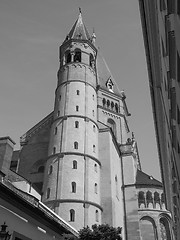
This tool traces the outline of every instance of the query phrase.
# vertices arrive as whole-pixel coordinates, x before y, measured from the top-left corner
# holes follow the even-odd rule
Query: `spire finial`
[[[81,15],[82,12],[80,6],[79,8],[79,12]]]

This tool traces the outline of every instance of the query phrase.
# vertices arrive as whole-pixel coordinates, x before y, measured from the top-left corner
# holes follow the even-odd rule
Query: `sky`
[[[9,136],[16,142],[15,149],[19,149],[19,138],[28,130],[53,110],[55,91],[57,80],[57,72],[59,65],[58,55],[60,46],[78,17],[79,12],[78,8],[81,7],[83,20],[90,34],[95,28],[96,38],[96,42],[120,90],[124,90],[127,97],[126,102],[131,115],[128,119],[130,129],[135,135],[137,141],[140,158],[143,171],[159,180],[161,179],[154,127],[146,62],[140,17],[139,11],[138,0],[30,0],[0,0],[0,117],[0,136]]]

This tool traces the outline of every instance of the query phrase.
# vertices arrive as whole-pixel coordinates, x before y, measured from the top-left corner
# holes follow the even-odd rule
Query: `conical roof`
[[[89,40],[91,39],[87,29],[82,20],[82,15],[80,10],[80,12],[78,18],[74,24],[68,35],[67,34],[68,39],[78,39]]]
[[[162,183],[151,176],[148,175],[142,171],[138,170],[137,169],[136,181],[136,185],[140,186],[144,186],[145,185],[149,187],[155,187],[153,186],[162,187]]]

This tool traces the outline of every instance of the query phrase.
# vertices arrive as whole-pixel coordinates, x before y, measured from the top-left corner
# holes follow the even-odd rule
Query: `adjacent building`
[[[180,239],[180,157],[180,0],[155,0],[151,1],[147,0],[139,0],[140,10],[144,40],[147,62],[149,78],[149,83],[152,102],[152,106],[155,126],[159,155],[162,178],[164,186],[166,205],[173,215],[174,224],[177,239]]]

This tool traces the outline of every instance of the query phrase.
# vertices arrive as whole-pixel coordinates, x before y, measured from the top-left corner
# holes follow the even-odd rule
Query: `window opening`
[[[77,169],[77,161],[75,160],[73,160],[73,169]]]
[[[97,209],[95,212],[96,223],[97,222],[99,222],[99,213]]]
[[[74,142],[74,149],[78,149],[78,142]]]
[[[103,106],[107,105],[106,104],[106,99],[104,97],[102,101],[103,102]]]
[[[107,124],[111,129],[115,137],[116,137],[116,124],[114,120],[109,118],[107,122]]]
[[[76,193],[76,183],[74,182],[71,183],[72,189],[72,193]]]
[[[66,63],[70,63],[71,61],[71,55],[70,50],[67,50],[65,53],[65,55]]]
[[[90,53],[89,60],[89,64],[93,69],[94,67],[94,58],[92,54]]]
[[[74,62],[81,62],[81,50],[79,49],[75,49]]]
[[[75,121],[75,128],[79,128],[79,122],[77,121]]]
[[[118,105],[119,104],[115,103],[115,110],[118,114]]]
[[[71,209],[70,212],[70,221],[73,222],[75,221],[75,213],[74,209]]]

